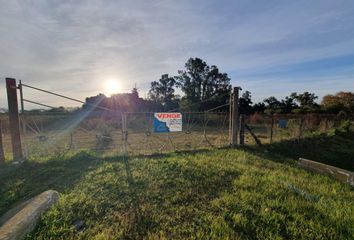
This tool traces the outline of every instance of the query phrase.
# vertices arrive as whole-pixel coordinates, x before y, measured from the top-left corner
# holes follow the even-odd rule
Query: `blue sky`
[[[144,0],[110,1],[5,1],[1,1],[0,16],[0,78],[11,77],[21,79],[26,83],[81,99],[105,91],[104,82],[110,79],[116,79],[119,83],[121,91],[128,91],[136,84],[142,96],[146,96],[151,81],[157,80],[164,73],[175,75],[189,57],[200,57],[210,64],[214,64],[231,77],[233,85],[241,86],[245,90],[251,91],[255,102],[272,95],[281,98],[293,92],[311,91],[321,96],[329,93],[333,94],[339,91],[354,91],[354,1],[331,0],[311,1],[256,1],[236,0],[232,1],[188,0],[171,1],[167,0],[151,1]],[[26,90],[24,97],[52,105],[74,106],[76,104]],[[6,107],[5,83],[1,84],[0,107]]]

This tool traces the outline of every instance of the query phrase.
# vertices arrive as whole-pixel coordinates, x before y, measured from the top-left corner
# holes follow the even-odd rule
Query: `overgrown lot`
[[[333,134],[329,136],[320,135],[310,139],[305,139],[305,143],[285,142],[260,148],[226,149],[148,156],[135,156],[126,161],[122,157],[100,158],[89,152],[85,152],[59,159],[40,159],[28,162],[19,167],[7,165],[0,170],[0,214],[2,214],[17,202],[48,189],[58,190],[61,194],[60,202],[44,215],[35,231],[27,239],[197,239],[354,239],[354,189],[327,177],[311,173],[297,167],[294,160],[298,157],[306,157],[351,169],[353,165],[354,134]]]

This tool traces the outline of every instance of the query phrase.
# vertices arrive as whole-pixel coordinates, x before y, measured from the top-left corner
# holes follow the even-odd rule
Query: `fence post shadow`
[[[131,188],[131,185],[134,185],[134,179],[132,174],[131,167],[129,161],[129,156],[125,156],[123,162],[124,162],[127,179],[127,182]]]

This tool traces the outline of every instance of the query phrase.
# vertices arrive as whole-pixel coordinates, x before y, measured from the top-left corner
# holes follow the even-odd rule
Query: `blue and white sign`
[[[154,113],[154,123],[153,121],[154,127],[154,132],[158,133],[173,132],[181,132],[182,130],[182,114],[180,113]]]
[[[279,125],[278,123],[279,127],[280,128],[286,128],[287,126],[287,119],[279,119]]]

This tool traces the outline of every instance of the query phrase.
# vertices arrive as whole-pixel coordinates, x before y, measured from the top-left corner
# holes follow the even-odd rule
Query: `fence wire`
[[[128,149],[129,153],[138,154],[175,151],[192,150],[214,147],[220,147],[228,145],[228,122],[229,120],[228,113],[222,112],[215,113],[197,112],[182,112],[183,132],[157,133],[153,132],[153,121],[154,113],[127,113],[127,120],[128,142]]]
[[[120,114],[116,113],[95,113],[84,111],[77,111],[72,113],[30,115],[28,114],[22,115],[21,120],[25,122],[25,128],[22,135],[23,146],[29,157],[37,157],[57,155],[84,150],[96,151],[98,153],[105,153],[116,154],[121,152],[121,125]]]
[[[122,122],[122,113],[102,111],[90,111],[79,110],[74,112],[62,113],[27,113],[21,115],[21,122],[25,123],[25,129],[22,129],[22,141],[23,149],[29,158],[44,157],[73,153],[84,150],[89,150],[104,155],[112,155],[123,154],[124,148]],[[183,132],[157,133],[153,131],[154,112],[132,112],[126,113],[127,151],[130,155],[139,154],[147,154],[221,147],[229,145],[229,112],[182,112]],[[323,133],[341,125],[348,119],[338,115],[322,114],[279,114],[273,115],[255,114],[245,117],[246,123],[261,142],[265,144],[294,139],[300,140],[315,133]],[[1,114],[0,118],[2,125],[4,151],[6,156],[10,156],[12,152],[8,118],[8,114]],[[256,143],[248,131],[245,131],[245,145],[253,145]]]
[[[154,133],[153,128],[154,112],[136,112],[122,113],[94,104],[88,104],[80,100],[42,89],[20,83],[20,90],[24,87],[57,97],[76,102],[86,104],[87,108],[69,112],[55,112],[51,111],[37,112],[20,112],[22,145],[25,155],[30,158],[41,157],[49,157],[55,155],[62,155],[84,150],[94,151],[100,154],[108,155],[125,154],[149,154],[175,151],[192,150],[229,146],[229,129],[230,125],[228,112],[214,112],[228,104],[221,105],[204,112],[182,112],[182,132]],[[347,118],[339,115],[319,114],[276,114],[272,115],[262,114],[254,114],[245,118],[246,125],[263,144],[292,139],[300,139],[316,132],[325,132],[329,129],[340,126]],[[8,117],[5,113],[0,115],[3,131],[3,139],[4,149],[7,156],[12,154]],[[21,93],[21,103],[26,102],[50,108],[56,108],[44,103],[23,98]],[[245,139],[245,144],[254,144],[254,140],[246,130]],[[122,124],[122,119],[125,119],[124,130]]]
[[[23,145],[26,152],[29,157],[39,157],[57,155],[84,150],[89,150],[107,155],[114,154],[122,154],[123,150],[122,119],[122,113],[92,112],[88,114],[83,111],[79,111],[75,113],[59,114],[22,115],[21,121],[25,122],[25,126],[23,137]],[[183,119],[183,131],[171,133],[155,133],[153,130],[153,122],[154,112],[144,113],[137,112],[135,113],[125,113],[127,121],[127,149],[129,154],[148,154],[175,151],[194,150],[204,148],[219,147],[228,145],[228,113],[221,112],[219,113],[182,113]]]
[[[62,112],[57,113],[50,111],[31,113],[26,112],[23,107],[20,116],[22,134],[21,132],[24,152],[27,157],[38,157],[65,154],[71,152],[80,151],[85,149],[99,153],[106,154],[140,154],[187,150],[214,147],[224,146],[228,145],[228,130],[229,120],[228,113],[222,112],[215,113],[214,111],[229,104],[222,105],[205,112],[190,112],[182,113],[183,119],[183,131],[171,133],[155,133],[153,130],[153,112],[139,112],[121,113],[99,105],[99,103],[94,104],[85,102],[78,99],[36,87],[24,84],[20,81],[19,88],[21,92],[20,97],[22,108],[24,102],[37,105],[48,108],[56,109],[57,108],[40,101],[24,98],[22,90],[26,88],[39,93],[48,95],[86,105],[86,107],[73,112]],[[123,115],[125,120],[124,129],[122,129],[122,121]]]
[[[246,117],[246,123],[252,130],[260,141],[264,144],[289,140],[300,140],[307,137],[312,136],[315,134],[326,133],[328,130],[339,127],[347,121],[353,121],[353,116],[344,116],[333,114],[323,114],[309,113],[307,114],[276,114],[272,115],[264,114],[254,114]],[[249,133],[246,133],[246,138],[245,140],[247,144],[251,144],[254,142]]]

